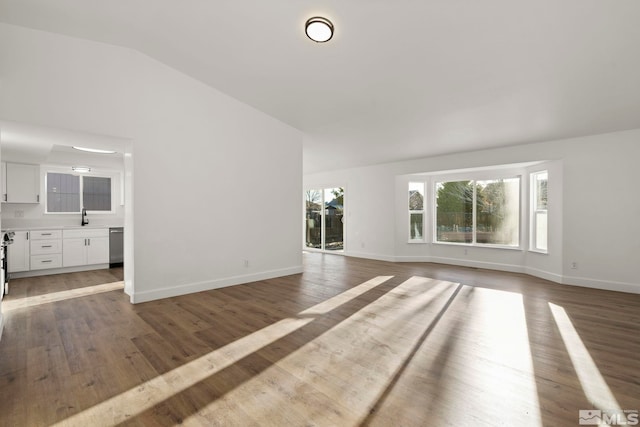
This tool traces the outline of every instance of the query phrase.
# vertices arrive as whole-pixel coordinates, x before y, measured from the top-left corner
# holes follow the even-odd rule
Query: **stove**
[[[13,240],[15,233],[11,231],[2,233],[2,238],[0,242],[0,296],[8,294],[9,290],[9,276],[7,268],[8,252],[8,246],[13,243]]]

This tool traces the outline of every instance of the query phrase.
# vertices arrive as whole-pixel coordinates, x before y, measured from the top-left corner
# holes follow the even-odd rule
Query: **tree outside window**
[[[441,242],[519,246],[520,177],[513,178],[477,181],[469,180],[440,182],[436,183],[436,241]]]
[[[409,241],[420,242],[424,241],[424,231],[425,203],[425,186],[424,182],[409,182],[409,192],[408,196],[409,204]]]

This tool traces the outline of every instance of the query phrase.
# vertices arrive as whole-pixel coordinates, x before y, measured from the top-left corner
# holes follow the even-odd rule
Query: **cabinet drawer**
[[[83,229],[65,229],[63,233],[63,239],[74,238],[81,238],[104,237],[109,237],[109,228],[85,228]]]
[[[44,239],[47,240],[60,239],[62,236],[62,230],[34,230],[30,231],[30,236],[31,240],[40,240]]]
[[[31,270],[37,270],[54,268],[58,268],[62,267],[62,259],[61,254],[53,254],[49,255],[35,255],[31,256]]]
[[[31,240],[30,245],[30,255],[39,255],[48,254],[61,253],[61,244],[62,240],[58,239],[59,240]]]

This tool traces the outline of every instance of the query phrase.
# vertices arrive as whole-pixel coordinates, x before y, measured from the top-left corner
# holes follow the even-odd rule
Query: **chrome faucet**
[[[88,224],[89,224],[88,218],[87,217],[87,213],[85,208],[82,208],[82,216],[81,225],[84,226]]]

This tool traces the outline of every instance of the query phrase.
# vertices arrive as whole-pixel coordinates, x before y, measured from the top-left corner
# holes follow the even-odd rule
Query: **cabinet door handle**
[[[39,195],[37,195],[37,201],[39,204]]]
[[[7,201],[7,193],[6,193],[2,196],[4,197],[4,201]]]
[[[27,232],[26,235],[26,240],[29,240],[29,232]]]
[[[53,234],[51,233],[41,233],[41,235],[45,236],[49,236]]]
[[[90,247],[90,239],[88,239],[88,244]]]
[[[40,262],[45,263],[50,263],[54,260],[43,260]]]
[[[43,245],[40,247],[45,248],[50,248],[53,246],[51,245]]]

